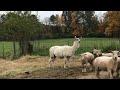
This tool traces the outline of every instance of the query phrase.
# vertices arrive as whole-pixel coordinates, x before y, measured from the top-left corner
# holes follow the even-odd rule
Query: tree
[[[29,54],[29,50],[30,42],[31,39],[37,37],[37,36],[40,31],[40,24],[37,18],[37,16],[33,15],[32,15],[30,11],[15,11],[13,12],[9,12],[5,15],[4,24],[3,22],[4,30],[5,34],[6,32],[6,37],[9,38],[11,38],[11,40],[16,41],[18,41],[20,46],[21,54],[22,55],[24,55]]]
[[[110,36],[119,37],[120,37],[120,11],[108,11],[105,18],[109,19],[108,20],[108,25],[106,29],[105,30],[106,35]]]
[[[93,11],[63,11],[63,14],[62,14],[64,17],[64,21],[66,26],[70,32],[71,33],[74,35],[80,36],[81,35],[86,35],[93,32],[96,32],[98,27],[99,21],[98,22],[98,18],[99,17],[95,16],[95,12]]]
[[[45,17],[43,21],[45,25],[50,25],[50,18],[49,17]]]
[[[53,15],[51,15],[50,18],[50,22],[53,24],[55,24],[56,17]]]

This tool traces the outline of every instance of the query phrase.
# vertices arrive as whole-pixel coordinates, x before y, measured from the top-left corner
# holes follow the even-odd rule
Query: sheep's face
[[[99,49],[100,50],[94,49],[93,52],[93,54],[97,56],[97,57],[102,55],[102,51]]]
[[[116,60],[117,60],[118,57],[120,53],[119,51],[111,51],[111,52],[113,55],[113,59]]]
[[[85,56],[88,54],[80,54],[80,60],[84,60],[88,57]]]
[[[80,60],[84,60],[84,54],[80,54]]]

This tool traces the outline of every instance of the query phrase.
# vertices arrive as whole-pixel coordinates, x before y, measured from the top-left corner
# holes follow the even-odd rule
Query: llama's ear
[[[75,36],[74,38],[76,39],[78,37]]]

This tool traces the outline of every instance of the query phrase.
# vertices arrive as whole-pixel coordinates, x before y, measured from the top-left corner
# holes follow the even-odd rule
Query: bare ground
[[[95,72],[93,71],[89,71],[86,73],[81,72],[81,65],[80,61],[76,58],[70,60],[70,66],[72,67],[64,69],[63,67],[64,63],[62,59],[57,59],[55,62],[55,66],[54,68],[50,67],[48,67],[48,61],[49,57],[37,56],[25,56],[23,57],[19,58],[21,59],[13,60],[14,61],[0,59],[0,79],[97,79],[95,75]],[[107,72],[101,72],[100,74],[100,78],[103,79],[108,79],[108,75]]]

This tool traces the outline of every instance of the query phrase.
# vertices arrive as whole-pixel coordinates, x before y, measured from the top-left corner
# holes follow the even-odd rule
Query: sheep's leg
[[[84,64],[84,72],[88,71],[86,70],[87,66],[88,65]]]
[[[113,74],[112,70],[108,70],[109,75],[110,79],[113,79]]]
[[[116,72],[117,73],[116,76],[117,78],[119,75],[119,69],[117,69]]]
[[[90,64],[90,71],[92,71],[92,66]]]
[[[82,64],[82,72],[84,72],[84,64]]]
[[[99,69],[97,72],[96,70],[96,76],[99,80],[100,78],[99,73],[100,73]]]
[[[90,71],[94,70],[93,69],[93,64],[90,64]]]
[[[95,69],[96,75],[96,76],[99,80],[100,79],[99,75],[100,71],[99,68],[97,68]]]

